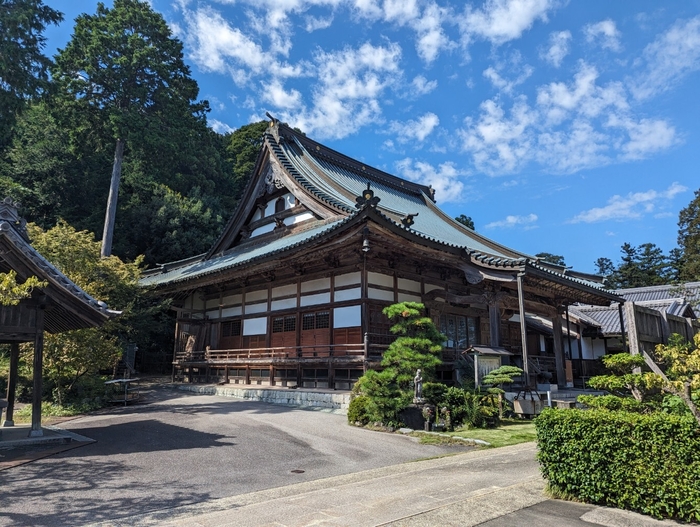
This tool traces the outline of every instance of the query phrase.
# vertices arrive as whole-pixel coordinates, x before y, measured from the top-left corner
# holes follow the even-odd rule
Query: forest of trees
[[[164,19],[145,2],[134,0],[116,0],[112,9],[100,5],[95,15],[85,14],[77,18],[71,40],[52,60],[43,54],[45,26],[59,22],[63,16],[38,0],[11,0],[0,9],[2,33],[0,56],[18,58],[0,63],[0,196],[9,196],[23,204],[22,216],[44,228],[51,228],[61,219],[79,230],[88,230],[102,240],[111,178],[119,171],[114,232],[114,254],[130,261],[143,254],[145,266],[175,260],[207,251],[231,214],[258,154],[265,122],[251,124],[224,136],[207,127],[208,102],[198,100],[198,87],[183,59],[182,43],[172,35]]]

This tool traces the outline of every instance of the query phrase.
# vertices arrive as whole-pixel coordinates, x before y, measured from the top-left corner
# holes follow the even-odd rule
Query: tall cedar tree
[[[174,109],[177,114],[183,105],[188,106],[192,114],[203,114],[208,108],[207,102],[195,103],[198,93],[197,82],[190,77],[190,70],[183,60],[182,43],[173,37],[163,17],[152,9],[148,3],[135,0],[115,0],[112,10],[99,2],[96,15],[83,14],[77,18],[73,36],[65,49],[59,51],[52,72],[59,92],[68,96],[67,105],[87,105],[97,114],[97,118],[107,129],[115,144],[111,182],[103,235],[101,254],[106,257],[111,254],[114,223],[125,144],[129,138],[147,138],[151,127],[158,127],[161,119]]]
[[[679,278],[683,281],[700,281],[700,189],[695,192],[694,199],[690,202],[688,206],[681,210],[679,214],[679,221],[678,244],[680,249]]]
[[[61,13],[47,6],[40,0],[0,0],[0,149],[7,144],[16,116],[23,108],[27,100],[42,93],[47,88],[47,73],[50,61],[42,52],[45,45],[44,31],[47,25],[60,23],[63,18]]]

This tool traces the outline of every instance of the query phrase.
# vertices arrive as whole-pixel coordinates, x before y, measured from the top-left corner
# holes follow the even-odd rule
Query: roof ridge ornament
[[[380,198],[374,195],[374,193],[370,187],[370,183],[368,180],[367,185],[367,189],[363,191],[362,195],[358,196],[356,199],[356,208],[360,209],[366,206],[368,206],[376,208],[379,202],[380,202]]]
[[[8,196],[0,202],[0,221],[5,222],[12,226],[17,233],[26,241],[30,244],[30,241],[26,227],[27,221],[19,215],[20,203],[18,202],[13,202],[12,198]]]
[[[401,223],[405,226],[403,227],[409,228],[415,223],[414,218],[415,217],[419,215],[419,213],[415,213],[413,214],[406,214],[404,218],[402,218]]]

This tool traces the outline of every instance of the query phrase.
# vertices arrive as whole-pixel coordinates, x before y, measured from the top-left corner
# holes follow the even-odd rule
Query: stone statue
[[[418,369],[415,376],[414,381],[414,402],[422,402],[422,388],[423,380],[421,375],[421,371],[422,370]]]

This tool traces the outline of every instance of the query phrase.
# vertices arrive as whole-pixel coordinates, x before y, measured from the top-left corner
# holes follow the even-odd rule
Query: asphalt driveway
[[[45,526],[79,525],[141,515],[151,512],[382,467],[418,459],[465,451],[465,447],[442,447],[421,445],[412,438],[349,427],[345,416],[214,396],[196,395],[156,386],[146,393],[143,403],[127,407],[119,407],[64,423],[61,427],[93,439],[98,442],[0,472],[0,525]]]

